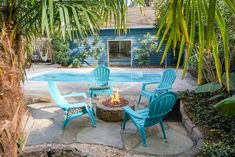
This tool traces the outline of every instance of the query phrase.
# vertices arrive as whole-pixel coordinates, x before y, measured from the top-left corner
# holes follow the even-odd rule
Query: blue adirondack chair
[[[145,147],[147,146],[146,141],[146,137],[145,128],[153,126],[159,123],[163,134],[164,139],[166,139],[166,135],[163,123],[163,119],[166,115],[167,113],[171,111],[172,108],[176,102],[177,98],[176,94],[172,92],[167,92],[163,94],[153,99],[153,101],[147,106],[149,107],[139,110],[135,111],[133,110],[129,107],[128,106],[124,107],[124,114],[122,127],[123,131],[125,128],[126,122],[129,118],[137,128],[141,137],[142,142]]]
[[[150,103],[154,97],[158,96],[163,93],[166,92],[172,88],[172,84],[173,84],[176,78],[176,74],[175,70],[171,69],[168,69],[163,72],[162,80],[161,78],[160,84],[159,82],[157,82],[143,83],[140,94],[139,98],[138,103],[139,104],[141,100],[142,95],[143,96],[147,98],[149,102]],[[159,83],[159,84],[156,89],[153,92],[146,90],[146,86],[152,84],[156,84],[158,83]]]
[[[90,93],[90,97],[92,98],[96,95],[101,94],[105,94],[111,96],[112,94],[112,88],[111,83],[109,79],[110,73],[110,69],[108,67],[104,66],[98,66],[93,72],[93,80],[90,84],[89,86],[91,87],[89,89]]]
[[[70,120],[83,116],[84,114],[88,114],[92,123],[93,127],[96,127],[96,121],[94,116],[94,112],[91,101],[90,101],[88,105],[86,102],[82,102],[73,104],[67,103],[69,102],[65,100],[65,98],[74,97],[78,97],[78,96],[82,97],[87,98],[86,93],[74,93],[62,96],[59,91],[57,87],[55,82],[49,81],[48,84],[48,89],[51,96],[54,101],[66,114],[66,115],[64,119],[64,123],[63,127],[66,128],[67,125]]]

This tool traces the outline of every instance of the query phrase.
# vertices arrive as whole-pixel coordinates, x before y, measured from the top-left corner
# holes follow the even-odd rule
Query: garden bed
[[[216,95],[216,93],[212,94],[195,94],[192,92],[181,92],[181,98],[184,104],[184,109],[189,118],[200,130],[203,134],[204,138],[203,146],[197,156],[214,156],[218,157],[235,156],[235,117],[227,117],[223,115],[219,112],[214,109],[212,106],[221,100],[229,96],[229,94],[226,94],[222,97],[209,101],[210,98]]]

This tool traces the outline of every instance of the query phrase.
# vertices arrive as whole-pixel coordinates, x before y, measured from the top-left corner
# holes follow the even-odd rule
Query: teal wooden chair
[[[89,86],[91,87],[89,89],[90,93],[90,97],[92,98],[97,95],[100,94],[108,95],[111,96],[112,94],[112,87],[111,83],[109,79],[110,73],[110,69],[108,67],[104,66],[98,66],[97,69],[96,67],[92,73],[93,75],[93,80],[90,84]]]
[[[137,128],[139,132],[142,142],[145,147],[147,146],[146,141],[146,137],[145,128],[153,126],[159,123],[163,134],[164,139],[166,139],[166,135],[163,123],[163,119],[166,115],[167,113],[171,111],[172,108],[176,102],[177,98],[176,94],[172,92],[167,92],[163,94],[162,94],[154,99],[153,100],[148,106],[149,107],[139,110],[135,111],[133,110],[129,107],[128,106],[124,107],[124,114],[122,127],[123,131],[125,129],[126,121],[130,119]]]
[[[176,74],[175,70],[171,69],[168,69],[164,71],[160,83],[159,82],[153,82],[147,83],[143,83],[140,94],[138,101],[138,105],[140,103],[142,95],[143,96],[150,102],[148,103],[150,103],[154,97],[158,96],[163,93],[166,92],[171,89],[174,82],[176,78]],[[159,84],[153,92],[146,90],[146,86],[152,84],[158,84],[159,83]]]
[[[96,121],[94,116],[94,112],[91,101],[87,104],[86,102],[83,102],[72,104],[65,100],[65,98],[74,97],[82,97],[87,98],[86,93],[74,93],[62,96],[59,91],[57,87],[55,82],[49,81],[48,84],[48,89],[51,96],[54,101],[66,114],[65,118],[64,119],[64,123],[63,127],[66,128],[67,125],[70,120],[83,116],[84,114],[88,114],[90,119],[93,126],[94,127],[96,127]]]

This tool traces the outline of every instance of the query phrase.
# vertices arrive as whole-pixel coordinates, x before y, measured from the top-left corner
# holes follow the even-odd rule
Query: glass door
[[[109,61],[109,66],[131,66],[131,42],[130,40],[126,40],[124,41],[108,41]]]

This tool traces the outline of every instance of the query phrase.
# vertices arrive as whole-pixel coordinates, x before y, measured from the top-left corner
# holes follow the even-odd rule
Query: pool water
[[[91,82],[92,80],[92,74],[90,73],[47,73],[45,74],[39,75],[31,78],[28,80],[35,81],[51,81],[70,82]],[[115,72],[110,74],[110,78],[111,82],[141,82],[145,83],[150,82],[159,82],[161,78],[161,76],[160,74],[156,74],[137,72],[133,72],[125,73]]]

